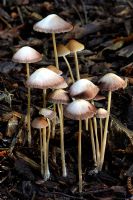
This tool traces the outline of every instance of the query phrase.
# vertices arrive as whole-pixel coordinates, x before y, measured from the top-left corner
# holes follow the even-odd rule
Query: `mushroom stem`
[[[88,131],[88,117],[85,121],[85,130]]]
[[[31,97],[30,92],[31,94],[30,89],[28,86],[28,98],[27,96],[28,100],[27,113],[27,119],[28,133],[28,144],[30,148],[31,144],[31,127],[30,122],[31,124],[30,110],[30,105]],[[26,63],[27,78],[28,79],[30,74],[29,67],[29,63]]]
[[[101,144],[102,146],[103,134],[103,123],[102,118],[99,119],[100,127],[100,134],[101,140],[100,138]]]
[[[108,128],[109,118],[110,114],[111,102],[112,91],[109,91],[108,94],[108,106],[107,110],[108,114],[105,121],[105,125],[104,130],[102,143],[101,148],[101,155],[100,162],[99,171],[101,171],[103,166],[104,159],[105,153],[106,144],[107,138]]]
[[[43,148],[44,162],[44,180],[47,180],[48,177],[47,176],[46,164],[47,162],[47,150],[46,137],[46,128],[44,128],[42,129],[43,133]]]
[[[100,156],[99,143],[97,129],[97,124],[96,117],[93,117],[94,128],[96,143],[96,152],[97,162],[97,166],[99,166],[100,158]]]
[[[75,64],[76,68],[76,72],[77,80],[81,79],[80,78],[79,68],[78,61],[77,54],[78,53],[74,52]]]
[[[82,120],[79,120],[79,129],[78,144],[78,168],[79,182],[79,191],[81,194],[82,190],[82,160],[81,153],[82,149],[81,151],[82,145],[81,146],[82,138]]]
[[[60,123],[60,141],[61,151],[61,155],[62,169],[62,176],[65,177],[67,176],[66,168],[65,159],[64,144],[64,134],[63,119],[63,111],[62,104],[58,104],[58,108]]]
[[[47,117],[48,126],[48,130],[47,143],[47,150],[46,163],[46,170],[48,175],[50,176],[49,167],[48,161],[49,153],[49,143],[50,139],[51,125],[50,121]],[[49,177],[48,176],[48,178],[49,178]]]
[[[63,57],[66,63],[69,70],[69,72],[71,76],[72,82],[74,83],[75,82],[74,78],[71,67],[66,57],[64,55]]]
[[[46,89],[43,89],[43,108],[46,108],[46,96],[47,94]]]
[[[41,160],[41,175],[44,176],[44,172],[43,163],[43,150],[42,145],[43,147],[42,142],[42,133],[40,128],[40,146]]]
[[[92,151],[93,155],[94,165],[97,166],[96,155],[96,150],[94,138],[94,133],[93,128],[92,121],[90,118],[89,123],[90,121],[90,127],[91,139]]]
[[[55,136],[55,131],[56,121],[56,117],[54,117],[52,124],[52,138],[56,137]],[[56,105],[57,104],[53,103],[53,109],[55,113],[56,111]]]
[[[56,67],[59,69],[58,57],[56,44],[55,33],[52,33],[52,38],[53,42],[54,52],[55,59]]]

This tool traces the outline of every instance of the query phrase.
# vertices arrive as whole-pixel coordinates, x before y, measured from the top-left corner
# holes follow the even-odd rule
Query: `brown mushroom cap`
[[[103,108],[99,108],[98,110],[97,108],[96,117],[99,118],[106,118],[108,114],[107,110],[106,110]]]
[[[33,73],[31,75],[29,78],[26,83],[27,87],[34,88],[46,89],[49,88],[53,89],[56,88],[61,88],[64,83],[64,87],[66,86],[67,88],[67,84],[64,79],[64,78],[60,76],[54,72],[46,68],[41,68],[37,70]]]
[[[73,39],[69,41],[66,45],[66,46],[70,51],[72,53],[76,52],[81,51],[84,49],[84,45],[75,40],[74,41]]]
[[[62,75],[64,73],[56,67],[52,65],[49,65],[47,68],[52,71],[59,75]]]
[[[89,118],[92,118],[96,112],[96,110],[95,106],[88,102],[88,101],[81,99],[80,100],[76,100],[69,104],[68,105],[65,109],[64,114],[67,117],[71,119],[77,120],[81,120]]]
[[[60,89],[56,90],[52,92],[48,95],[47,100],[52,103],[56,103],[67,104],[70,102],[70,99],[68,95],[68,92],[64,90]]]
[[[31,126],[34,128],[40,129],[45,128],[49,125],[48,124],[46,120],[45,121],[44,117],[40,117],[36,118],[32,121]]]
[[[39,61],[42,60],[42,55],[34,49],[28,46],[23,46],[25,47],[20,48],[13,56],[12,60],[15,62],[22,63],[34,63]]]
[[[40,32],[51,33],[55,33],[68,32],[72,30],[73,26],[69,23],[67,22],[63,19],[57,15],[55,14],[51,14],[49,15],[40,21],[36,23],[33,27],[34,30]]]
[[[41,110],[40,108],[39,114],[44,116],[44,117],[49,119],[52,120],[56,117],[56,112],[54,112],[54,111],[47,108],[42,108]]]
[[[70,87],[70,96],[72,97],[85,99],[89,100],[94,98],[97,94],[99,92],[99,88],[94,84],[90,81],[86,79],[81,79],[77,81]]]
[[[58,57],[66,56],[66,55],[70,54],[70,50],[64,45],[63,44],[59,44],[57,47],[57,51]]]
[[[111,73],[109,73],[105,75],[99,80],[100,86],[99,86],[101,90],[109,91],[113,91],[117,90],[121,88],[125,88],[125,81],[121,78],[115,74]]]

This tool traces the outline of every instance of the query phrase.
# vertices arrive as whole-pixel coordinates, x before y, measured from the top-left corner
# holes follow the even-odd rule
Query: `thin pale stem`
[[[97,162],[97,166],[99,166],[100,158],[100,153],[99,146],[99,142],[97,130],[97,124],[96,117],[93,117],[94,128],[96,143],[96,150]]]
[[[49,143],[50,139],[51,125],[50,121],[47,117],[48,126],[48,130],[47,139],[47,150],[46,163],[46,170],[50,177],[49,166],[48,162],[49,154]],[[48,178],[49,178],[49,177],[48,176]]]
[[[60,123],[60,141],[61,151],[61,155],[62,169],[62,176],[65,177],[67,176],[66,168],[65,159],[64,144],[64,133],[63,120],[62,116],[63,112],[62,114],[63,111],[62,106],[61,104],[58,104],[58,108]]]
[[[92,121],[90,118],[89,123],[90,121],[90,127],[91,139],[92,151],[93,155],[94,165],[97,166],[96,153],[96,149],[94,137],[94,133],[93,128]]]
[[[47,149],[46,136],[46,128],[44,128],[42,129],[43,133],[43,148],[44,162],[44,179],[47,180],[47,173],[46,169],[47,157]]]
[[[46,96],[47,94],[46,89],[43,89],[43,108],[46,108]]]
[[[102,146],[103,134],[103,125],[102,118],[99,119],[100,127],[100,134],[101,140],[100,138],[101,144]]]
[[[66,57],[64,55],[63,57],[67,65],[71,78],[73,83],[75,82],[74,78],[71,67]]]
[[[77,54],[78,53],[74,52],[75,64],[76,68],[76,72],[77,80],[81,79],[80,78],[79,68],[78,61]]]
[[[29,87],[28,90],[28,95],[27,99],[28,97],[27,101],[28,100],[27,104],[28,102],[27,111],[27,119],[28,133],[28,144],[30,148],[31,144],[31,124],[30,126],[31,122],[30,109],[31,94],[30,89]],[[27,78],[28,79],[30,75],[29,67],[29,63],[26,63]]]
[[[82,120],[79,120],[79,129],[78,144],[78,168],[79,182],[79,191],[81,194],[82,190]]]
[[[43,159],[43,148],[42,141],[43,137],[42,139],[42,132],[40,128],[40,146],[41,160],[41,175],[44,176],[44,171],[43,164],[44,166]]]
[[[56,44],[55,33],[52,33],[52,38],[53,42],[54,52],[55,59],[56,67],[59,69],[58,57]]]
[[[52,138],[56,137],[55,136],[55,131],[56,121],[56,117],[54,117],[52,124]],[[56,104],[54,102],[53,107],[54,112],[56,112]]]
[[[111,99],[112,93],[113,92],[109,91],[108,96],[108,106],[107,110],[108,114],[106,118],[105,123],[104,131],[102,144],[101,147],[102,145],[101,152],[100,167],[99,168],[100,172],[102,170],[104,159],[106,146],[107,140],[108,126],[110,113],[111,103]]]
[[[88,131],[88,117],[85,121],[85,130]]]

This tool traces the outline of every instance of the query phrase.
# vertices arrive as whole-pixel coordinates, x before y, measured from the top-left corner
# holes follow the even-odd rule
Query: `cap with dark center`
[[[70,96],[77,98],[87,99],[90,100],[88,99],[93,99],[97,94],[99,90],[99,88],[94,84],[90,81],[86,79],[81,79],[77,81],[70,87]]]
[[[84,45],[75,40],[74,41],[73,39],[69,41],[66,45],[66,46],[70,51],[72,53],[76,52],[81,51],[84,49]]]
[[[72,119],[77,120],[81,120],[93,117],[96,112],[96,110],[95,106],[88,102],[88,101],[80,99],[81,100],[76,100],[69,104],[68,105],[65,109],[64,115],[69,118]]]
[[[120,77],[115,74],[111,73],[109,73],[105,75],[99,80],[100,86],[99,86],[101,90],[110,91],[114,91],[121,88],[125,88],[125,81]]]
[[[54,72],[46,68],[41,68],[37,70],[33,73],[31,75],[27,81],[26,83],[27,87],[34,88],[38,88],[42,89],[53,88],[51,89],[58,88],[62,88],[62,86],[67,87],[67,83],[65,82],[64,78],[60,76]]]
[[[56,117],[56,112],[54,112],[54,111],[47,108],[42,108],[41,110],[40,108],[39,114],[44,116],[44,117],[49,119],[52,120]]]
[[[70,99],[68,95],[68,92],[64,90],[60,89],[59,89],[57,90],[56,90],[50,93],[47,98],[48,101],[54,103],[68,104],[70,101]]]
[[[51,33],[55,33],[68,32],[72,30],[73,26],[69,23],[67,22],[63,19],[57,15],[55,14],[51,14],[49,15],[40,21],[36,23],[33,27],[34,30],[40,32]]]
[[[12,59],[14,62],[23,63],[34,63],[39,61],[42,60],[42,55],[34,49],[28,46],[23,46],[25,47],[20,48],[14,55]]]
[[[47,68],[52,71],[59,75],[62,75],[64,73],[56,67],[52,65],[49,65]]]
[[[31,126],[34,128],[39,129],[46,128],[48,125],[47,121],[43,118],[45,117],[39,117],[37,118],[36,118],[32,121]]]
[[[106,118],[108,114],[107,110],[106,110],[103,108],[99,108],[98,110],[97,108],[96,117],[99,118]]]
[[[66,55],[70,54],[70,50],[64,45],[60,44],[57,46],[57,51],[58,57],[66,56]]]

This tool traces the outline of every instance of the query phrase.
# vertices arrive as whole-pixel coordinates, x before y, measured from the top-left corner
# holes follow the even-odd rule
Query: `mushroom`
[[[102,143],[100,163],[99,170],[101,171],[103,166],[105,151],[107,138],[108,128],[109,118],[110,114],[111,102],[112,91],[113,91],[117,90],[121,88],[125,88],[126,83],[125,82],[124,80],[115,74],[113,73],[109,73],[105,75],[99,80],[99,82],[100,86],[99,84],[101,90],[108,91],[108,105],[107,110],[108,114],[106,118],[104,130]]]
[[[75,82],[72,71],[71,67],[66,57],[66,55],[70,54],[70,50],[64,45],[60,44],[57,46],[57,51],[58,57],[63,57],[67,65],[71,78],[73,83]]]
[[[32,122],[31,125],[32,127],[40,130],[40,144],[41,160],[41,173],[43,177],[44,175],[44,178],[46,181],[49,176],[46,166],[48,165],[46,165],[47,161],[47,153],[46,138],[46,128],[48,125],[47,121],[43,118],[45,117],[37,117],[39,118],[35,118]],[[43,129],[43,133],[42,131]]]
[[[28,79],[30,75],[29,64],[30,63],[34,63],[39,61],[43,59],[42,58],[41,54],[34,49],[28,46],[23,46],[25,47],[20,48],[13,56],[12,60],[15,62],[21,63],[25,63],[26,64],[27,78]],[[28,103],[27,110],[28,130],[28,143],[30,147],[31,145],[31,128],[30,124],[31,119],[30,114],[30,88],[28,88]]]
[[[56,44],[55,33],[62,33],[71,31],[73,27],[70,23],[67,22],[63,19],[57,15],[55,14],[51,14],[49,15],[40,21],[36,23],[33,27],[34,30],[39,32],[52,33],[52,37],[54,50],[55,61],[56,63],[56,67],[59,68],[59,66],[57,52]]]
[[[79,122],[79,128],[78,145],[78,167],[79,183],[79,192],[82,192],[82,168],[81,151],[81,143],[82,127],[82,120],[84,120],[88,118],[92,118],[94,115],[96,111],[96,110],[95,106],[88,102],[88,101],[81,99],[80,100],[76,100],[69,104],[68,105],[65,109],[64,115],[69,118],[74,120],[78,120]]]
[[[64,125],[63,112],[63,108],[62,104],[68,104],[70,101],[70,99],[68,95],[68,92],[64,91],[66,90],[59,89],[57,90],[56,90],[50,93],[47,98],[48,101],[54,103],[54,104],[57,103],[59,116],[60,122],[60,139],[61,153],[62,169],[62,176],[64,177],[68,176],[67,175],[65,160],[64,145]]]
[[[69,52],[74,53],[75,63],[76,68],[77,80],[81,79],[80,78],[79,68],[78,63],[77,52],[82,51],[84,49],[84,45],[75,40],[74,41],[73,39],[69,41],[66,45],[66,47],[71,51]]]
[[[46,68],[48,69],[58,74],[58,75],[62,75],[64,73],[56,67],[52,65],[50,65]]]

